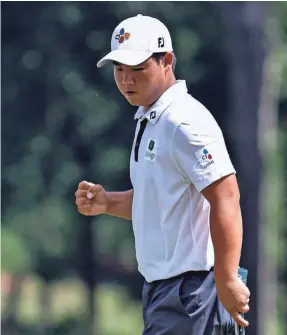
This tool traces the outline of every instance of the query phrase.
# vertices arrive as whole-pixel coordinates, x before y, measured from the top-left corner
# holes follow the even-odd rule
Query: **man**
[[[150,17],[139,15],[122,21],[115,29],[111,41],[111,52],[98,62],[98,67],[113,62],[115,83],[129,103],[139,107],[135,117],[138,121],[130,159],[130,173],[133,189],[125,192],[106,192],[102,186],[84,181],[80,183],[75,197],[79,213],[86,215],[108,214],[132,220],[135,238],[136,252],[139,270],[145,279],[143,293],[144,335],[192,335],[235,334],[235,321],[245,328],[248,324],[241,315],[249,310],[249,290],[237,276],[242,244],[242,221],[239,200],[239,192],[234,169],[228,155],[222,133],[214,119],[205,107],[187,93],[185,81],[176,81],[174,73],[175,57],[168,29],[158,20]]]

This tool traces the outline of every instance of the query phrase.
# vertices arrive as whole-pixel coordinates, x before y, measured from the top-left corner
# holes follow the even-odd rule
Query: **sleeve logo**
[[[206,169],[211,165],[215,163],[213,159],[213,157],[211,153],[205,148],[204,149],[200,149],[195,152],[195,156],[197,157],[198,163],[198,167],[205,170]]]

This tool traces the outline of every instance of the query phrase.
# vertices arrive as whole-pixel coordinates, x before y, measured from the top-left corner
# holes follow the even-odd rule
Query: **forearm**
[[[133,189],[128,191],[122,192],[107,192],[108,199],[108,203],[107,214],[131,220],[132,218],[132,209],[133,193]]]
[[[219,280],[222,278],[225,279],[233,278],[237,275],[241,254],[243,229],[242,228],[242,219],[239,201],[238,197],[232,197],[228,198],[225,198],[211,205],[210,220],[210,224],[211,234],[215,252],[215,265],[214,269],[215,273],[215,278]]]

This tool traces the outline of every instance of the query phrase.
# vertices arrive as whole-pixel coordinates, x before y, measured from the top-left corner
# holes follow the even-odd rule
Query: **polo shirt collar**
[[[185,80],[177,80],[176,83],[166,90],[162,95],[151,107],[147,112],[144,111],[144,107],[139,107],[135,115],[134,119],[146,118],[153,124],[155,124],[163,112],[171,105],[172,101],[180,95],[187,93],[187,89]]]

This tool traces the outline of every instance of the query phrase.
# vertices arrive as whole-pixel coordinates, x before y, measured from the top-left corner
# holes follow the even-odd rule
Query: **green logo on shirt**
[[[155,143],[152,139],[149,143],[148,148],[151,152],[152,151],[154,147]]]

